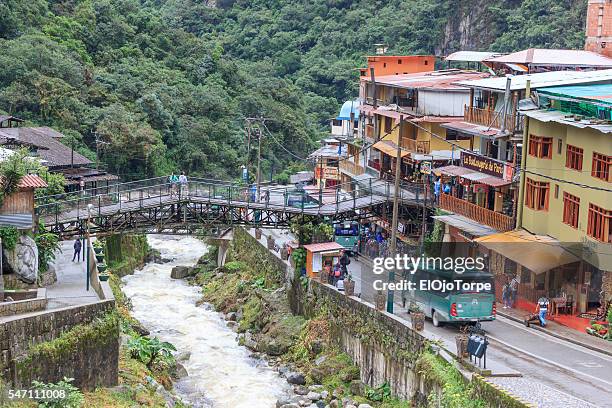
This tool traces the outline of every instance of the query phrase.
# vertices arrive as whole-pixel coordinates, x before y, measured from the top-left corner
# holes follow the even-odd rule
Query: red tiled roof
[[[344,248],[344,247],[336,242],[328,242],[324,243],[321,243],[305,245],[304,248],[311,252],[320,252],[345,249]]]
[[[21,178],[21,179],[18,185],[19,188],[29,189],[30,188],[44,188],[48,186],[46,182],[43,179],[36,175],[26,175]]]

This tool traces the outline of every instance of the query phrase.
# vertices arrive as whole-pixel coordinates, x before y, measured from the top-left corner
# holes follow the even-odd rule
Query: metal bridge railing
[[[392,200],[394,193],[393,183],[382,180],[369,180],[364,182],[339,184],[332,189],[315,189],[301,190],[291,186],[261,186],[259,193],[253,185],[239,184],[223,181],[195,178],[191,178],[185,186],[169,183],[167,177],[158,177],[140,181],[118,184],[114,190],[103,194],[71,196],[63,199],[63,195],[41,197],[36,200],[36,212],[45,221],[55,223],[69,219],[82,219],[88,217],[88,205],[92,206],[91,217],[99,217],[105,212],[120,212],[124,209],[133,209],[159,206],[187,200],[195,202],[214,204],[226,203],[242,209],[269,209],[314,214],[333,210],[337,213],[354,210],[386,200]],[[422,185],[403,183],[399,191],[401,200],[421,201],[425,196]]]

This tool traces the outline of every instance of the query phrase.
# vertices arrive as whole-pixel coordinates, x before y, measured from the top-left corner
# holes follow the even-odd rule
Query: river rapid
[[[123,278],[125,294],[131,298],[133,306],[132,315],[151,331],[151,335],[174,344],[179,353],[187,352],[191,353],[189,360],[182,362],[189,375],[175,383],[175,391],[183,400],[194,407],[237,408],[273,408],[277,399],[288,392],[287,383],[271,368],[264,361],[250,357],[250,352],[244,347],[237,344],[235,333],[227,327],[221,314],[216,312],[208,305],[196,306],[196,301],[201,298],[199,287],[189,285],[182,280],[170,279],[171,268],[178,265],[192,266],[206,251],[206,245],[196,238],[188,237],[148,236],[149,246],[160,251],[162,258],[173,260],[166,264],[149,263],[132,275]]]

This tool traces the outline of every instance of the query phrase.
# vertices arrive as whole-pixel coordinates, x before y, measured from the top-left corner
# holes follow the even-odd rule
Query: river
[[[277,399],[287,392],[287,385],[278,374],[263,361],[250,357],[250,351],[237,344],[235,333],[227,327],[221,314],[214,311],[208,305],[196,306],[196,301],[201,298],[200,289],[183,281],[170,278],[171,269],[177,265],[193,265],[206,250],[206,246],[200,240],[190,237],[148,236],[150,246],[160,251],[163,258],[173,260],[167,264],[149,263],[132,275],[123,278],[125,294],[131,298],[133,306],[132,315],[151,331],[151,335],[174,344],[179,352],[191,352],[189,360],[182,362],[189,375],[175,383],[175,392],[186,402],[194,407],[237,408],[266,408],[273,407]]]

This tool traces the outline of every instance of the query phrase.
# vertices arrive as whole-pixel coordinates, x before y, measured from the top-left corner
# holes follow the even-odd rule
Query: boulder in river
[[[291,384],[301,385],[305,385],[306,383],[304,375],[300,373],[294,372],[287,374],[287,382]]]
[[[174,369],[172,374],[175,379],[180,379],[188,376],[188,373],[184,366],[180,363],[176,362],[175,365]]]
[[[309,393],[309,389],[303,385],[295,385],[293,389],[294,393],[298,395],[306,395]]]
[[[186,352],[182,352],[177,355],[175,359],[177,360],[175,361],[181,362],[188,361],[191,357],[191,352],[187,351]]]
[[[193,273],[194,268],[186,266],[176,266],[172,268],[171,273],[171,278],[174,279],[182,279],[189,276]]]
[[[141,323],[136,321],[131,323],[131,327],[138,335],[143,336],[148,336],[150,333],[150,331],[145,328]]]

